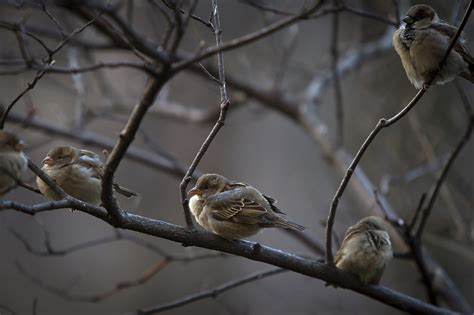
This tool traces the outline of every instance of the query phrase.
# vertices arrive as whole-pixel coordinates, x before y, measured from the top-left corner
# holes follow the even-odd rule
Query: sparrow
[[[335,263],[337,268],[347,271],[357,276],[363,284],[378,284],[384,271],[386,264],[393,258],[392,248],[389,235],[385,229],[383,219],[375,216],[370,216],[361,220],[346,231],[343,241],[335,257]]]
[[[28,168],[28,163],[26,157],[23,152],[24,144],[17,136],[9,132],[0,129],[0,197],[15,187],[25,174]]]
[[[42,161],[42,170],[49,176],[68,194],[76,198],[94,205],[101,205],[101,191],[103,171],[103,163],[98,155],[93,152],[66,145],[61,145],[55,147],[50,150]],[[60,199],[41,178],[37,177],[36,182],[39,189],[44,196],[53,200],[58,200]],[[113,187],[115,191],[127,197],[138,196],[135,192],[129,190],[114,183]]]
[[[434,9],[427,5],[422,4],[413,6],[408,10],[405,18],[403,18],[404,25],[400,26],[395,32],[392,39],[393,46],[400,57],[407,76],[411,83],[418,89],[424,88],[426,84],[435,74],[439,70],[438,74],[433,84],[443,84],[452,80],[457,76],[460,76],[474,84],[474,58],[468,51],[465,45],[465,41],[462,37],[457,41],[441,69],[438,68],[457,30],[457,28],[439,19],[437,14]]]
[[[190,209],[198,224],[208,231],[230,240],[245,238],[256,234],[263,228],[277,227],[297,230],[302,231],[304,227],[280,217],[276,213],[283,214],[283,212],[275,206],[276,200],[261,193],[256,189],[248,184],[231,181],[223,176],[216,174],[206,174],[199,177],[195,186],[188,193]]]

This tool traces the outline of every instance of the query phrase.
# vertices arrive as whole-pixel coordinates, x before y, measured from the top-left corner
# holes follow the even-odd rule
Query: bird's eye
[[[208,189],[209,187],[208,183],[204,184],[203,184],[202,188],[204,189]]]

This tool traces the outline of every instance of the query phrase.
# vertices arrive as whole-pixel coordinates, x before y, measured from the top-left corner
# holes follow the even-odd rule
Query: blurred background
[[[11,211],[0,212],[0,313],[31,314],[36,299],[36,314],[120,314],[173,300],[272,267],[238,257],[200,259],[186,263],[174,262],[142,284],[117,293],[97,303],[74,301],[74,297],[95,295],[113,288],[120,282],[136,279],[150,266],[163,259],[157,254],[126,240],[92,246],[64,255],[39,257],[28,251],[13,230],[37,251],[45,251],[45,230],[54,250],[115,235],[114,229],[102,221],[78,211],[64,210],[42,213],[34,217]],[[305,233],[315,239],[324,241],[324,221],[342,174],[322,156],[321,147],[301,125],[280,112],[245,97],[230,85],[231,109],[225,125],[198,166],[199,171],[220,173],[231,179],[249,183],[277,200],[290,219],[307,227]],[[432,87],[413,110],[397,124],[381,132],[364,156],[360,165],[375,186],[402,218],[410,220],[422,193],[429,191],[442,165],[465,131],[467,118],[454,83]],[[57,128],[79,134],[86,132],[116,140],[132,109],[144,92],[147,75],[134,69],[118,68],[75,74],[47,73],[14,108],[11,115],[41,121]],[[298,103],[306,99],[310,81],[331,75],[332,14],[301,21],[252,44],[224,53],[226,74],[264,91],[277,90]],[[213,299],[207,299],[167,312],[173,314],[294,314],[370,313],[399,314],[397,310],[351,291],[325,288],[323,281],[288,272],[236,288]],[[470,303],[474,304],[473,244],[474,174],[472,167],[474,146],[471,140],[456,160],[433,210],[423,241]],[[169,113],[166,108],[177,106],[202,114],[214,110],[220,103],[218,85],[202,76],[184,70],[167,82],[143,123],[133,146],[151,153],[171,157],[187,167],[215,122],[215,114],[202,121],[190,121]],[[417,93],[406,77],[396,52],[389,46],[340,78],[344,115],[342,148],[353,155],[380,118],[393,116]],[[180,225],[185,225],[179,194],[180,177],[125,158],[116,173],[117,182],[139,193],[139,197],[131,200],[119,199],[121,206],[130,212]],[[299,13],[305,1],[243,1],[221,0],[219,5],[224,41],[250,33],[286,16],[260,8],[272,8],[289,13]],[[36,71],[21,69],[22,56],[17,32],[0,26],[0,92],[0,101],[3,106],[11,102],[35,76]],[[337,45],[340,59],[395,31],[394,25],[341,10]],[[1,1],[0,22],[17,23],[40,38],[51,48],[61,41],[60,30],[37,1]],[[162,1],[109,1],[141,36],[159,43],[167,25],[159,10],[168,10]],[[69,68],[114,61],[140,61],[131,51],[68,44],[55,55],[55,65]],[[38,164],[54,144],[70,144],[100,153],[104,147],[89,145],[31,127],[27,119],[21,124],[7,120],[6,128],[15,132],[28,143],[27,154]],[[394,259],[386,270],[381,284],[426,301],[426,293],[415,265],[410,260]],[[350,186],[339,204],[335,230],[341,239],[348,226],[371,213],[376,200],[365,200]],[[312,106],[327,129],[323,133],[330,141],[335,142],[337,129],[333,88],[331,82]],[[264,231],[250,240],[293,253],[315,255],[309,249],[279,229]],[[179,49],[191,53],[215,44],[212,32],[202,24],[191,19]],[[395,1],[349,0],[345,5],[397,22]],[[44,5],[67,35],[85,23],[74,12],[46,0]],[[445,21],[458,25],[468,1],[427,1]],[[123,231],[124,235],[136,236],[171,254],[193,257],[209,251],[198,248],[185,248],[176,243]],[[2,198],[32,204],[46,201],[41,195],[19,188]],[[92,27],[77,36],[77,41],[107,43],[103,35]],[[45,58],[44,49],[28,37],[26,46],[33,59]],[[211,10],[211,1],[200,0],[194,14],[208,20]],[[471,18],[464,30],[470,52],[474,52],[474,22]],[[469,81],[457,80],[470,101],[474,100],[474,91]],[[401,17],[409,6],[421,2],[400,0],[398,4]],[[26,274],[35,275],[49,290],[36,284]],[[69,298],[53,292],[52,288],[68,293]]]

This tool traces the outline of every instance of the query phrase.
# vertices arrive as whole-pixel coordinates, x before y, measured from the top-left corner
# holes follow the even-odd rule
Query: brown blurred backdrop
[[[37,286],[18,271],[16,262],[52,286],[82,295],[94,294],[113,287],[119,282],[135,278],[160,257],[126,241],[93,247],[62,257],[37,257],[27,252],[20,242],[7,231],[12,228],[26,238],[35,248],[44,249],[43,229],[47,230],[56,249],[114,234],[113,227],[83,213],[60,210],[31,217],[11,211],[0,213],[0,303],[21,314],[31,314],[33,299],[38,301],[37,314],[119,314],[171,300],[270,267],[238,257],[216,258],[187,263],[174,263],[142,285],[119,293],[99,303],[74,302],[66,300]],[[318,145],[296,124],[286,117],[255,102],[247,102],[230,112],[225,126],[212,144],[199,167],[201,171],[221,173],[229,178],[249,183],[275,198],[291,220],[307,226],[306,233],[323,241],[325,231],[319,221],[325,218],[341,176],[322,156]],[[25,114],[33,105],[36,117],[65,128],[77,127],[78,102],[93,113],[105,111],[105,115],[86,122],[86,129],[116,139],[129,113],[107,109],[118,104],[129,111],[144,92],[145,75],[129,68],[80,74],[84,86],[84,94],[80,95],[72,75],[47,74],[14,109],[14,113]],[[350,291],[325,288],[323,282],[293,273],[285,273],[237,288],[214,299],[208,299],[173,310],[169,314],[398,314],[397,310]],[[444,157],[452,150],[464,131],[466,117],[454,86],[450,83],[432,88],[411,113],[393,127],[382,131],[363,158],[361,166],[377,186],[387,174],[396,177],[428,162],[413,127],[419,122],[421,135],[432,145],[436,159]],[[294,38],[294,48],[281,86],[282,90],[296,98],[303,98],[308,82],[315,76],[328,74],[330,70],[330,36],[331,14],[318,19],[300,22],[263,40],[225,54],[226,72],[261,88],[271,88],[281,65],[286,43]],[[416,90],[409,84],[396,53],[391,49],[343,78],[342,84],[345,118],[344,145],[349,152],[355,152],[379,118],[393,115],[415,95]],[[473,237],[474,173],[472,169],[474,146],[471,140],[458,158],[446,182],[456,210],[461,214],[468,232],[460,233],[455,228],[446,198],[439,197],[429,222],[425,243],[472,304],[474,304]],[[141,195],[137,200],[119,200],[122,206],[131,212],[177,224],[184,225],[178,187],[181,179],[125,159],[118,170],[117,180]],[[141,127],[154,145],[172,154],[186,165],[191,161],[213,124],[188,123],[156,114],[149,114]],[[218,85],[184,71],[171,80],[163,92],[168,100],[178,102],[188,107],[207,108],[219,105]],[[282,17],[262,12],[239,1],[223,0],[220,5],[224,41],[249,33]],[[383,35],[391,26],[344,12],[340,14],[340,47],[341,55]],[[427,191],[435,179],[435,174],[431,172],[409,183],[392,184],[386,197],[403,218],[410,218],[421,193]],[[415,265],[409,261],[394,259],[387,269],[381,284],[421,299],[427,299]],[[18,1],[3,1],[0,10],[1,20],[12,22],[27,19],[27,26],[57,30],[44,12]],[[46,134],[7,122],[7,128],[15,131],[31,146],[27,152],[38,164],[52,145],[64,143],[83,146],[52,134]],[[157,41],[163,26],[162,17],[145,1],[134,0],[133,27],[144,36]],[[348,189],[339,206],[335,229],[341,238],[346,228],[370,212],[360,201],[352,189]],[[97,61],[135,60],[132,55],[106,50],[87,54],[82,48],[67,46],[56,57],[56,64],[67,66],[72,54],[77,54],[81,66]],[[250,240],[294,253],[308,254],[308,249],[278,229],[265,231]],[[1,104],[8,104],[35,74],[31,71],[26,74],[0,77]],[[207,45],[214,45],[212,33],[199,23],[191,22],[181,48],[195,53],[201,40]],[[392,1],[351,0],[346,2],[352,6],[394,19]],[[327,124],[330,137],[334,134],[334,100],[332,88],[327,88],[318,109],[321,119]],[[1,59],[20,59],[17,41],[13,32],[0,29]],[[206,251],[198,248],[184,248],[176,243],[144,236],[139,236],[171,253],[191,255]],[[50,10],[68,33],[83,23],[65,11],[47,2]],[[30,204],[44,201],[43,197],[18,188],[3,198]],[[433,6],[444,19],[450,21],[458,1],[424,1]],[[260,1],[288,12],[297,12],[303,1]],[[210,1],[200,1],[196,13],[206,19],[210,11]],[[465,29],[466,39],[474,42],[474,22],[470,21]],[[474,100],[472,85],[459,81],[470,100]],[[94,40],[100,36],[92,30],[86,30],[79,38]],[[149,150],[149,144],[138,136],[133,145]],[[412,4],[421,2],[401,0],[401,15]],[[43,56],[40,47],[32,41],[30,49],[37,56]],[[53,47],[58,40],[44,39]],[[88,148],[100,154],[101,148]],[[154,107],[161,107],[159,96]],[[463,9],[468,1],[461,1]]]

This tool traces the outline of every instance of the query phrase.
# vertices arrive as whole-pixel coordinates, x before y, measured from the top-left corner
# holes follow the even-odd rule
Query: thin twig
[[[380,200],[378,194],[375,194],[376,198],[376,201],[385,213],[387,219],[403,237],[405,242],[409,246],[410,250],[410,254],[409,258],[413,259],[416,265],[422,276],[422,279],[425,286],[430,303],[434,305],[438,305],[438,298],[433,284],[432,277],[432,273],[428,266],[426,259],[423,252],[420,241],[414,237],[410,230],[410,227],[405,224],[401,218],[389,218],[388,213],[385,208],[384,204]]]
[[[40,190],[37,188],[21,181],[17,182],[18,186],[22,187],[30,191],[34,192],[38,194],[41,194]]]
[[[136,312],[137,315],[143,315],[154,314],[158,313],[183,306],[207,298],[217,298],[221,294],[227,291],[246,284],[288,271],[283,269],[278,268],[266,271],[254,273],[241,278],[236,280],[230,281],[214,288],[209,289],[180,298],[170,302],[157,305],[149,308],[141,309]]]
[[[339,52],[338,48],[339,42],[339,13],[335,12],[332,16],[331,37],[331,45],[330,49],[331,53],[331,64],[333,81],[334,97],[334,101],[336,117],[336,147],[343,145],[344,133],[344,116],[343,107],[342,90],[338,68]],[[339,4],[339,0],[333,0],[334,6],[336,6]]]
[[[230,101],[227,94],[224,65],[223,51],[221,49],[218,53],[217,63],[218,65],[218,75],[220,91],[220,111],[218,119],[200,148],[188,169],[180,184],[181,201],[183,206],[185,219],[188,228],[193,228],[193,222],[191,218],[186,192],[190,179],[203,156],[204,156],[215,137],[224,124],[226,118],[226,114],[230,106]],[[218,0],[212,0],[212,17],[213,27],[216,43],[216,47],[221,47],[222,43],[222,33],[219,16],[218,7]]]
[[[33,300],[32,307],[32,315],[37,315],[38,303],[38,298],[35,297]]]
[[[79,142],[85,145],[89,145],[97,148],[101,150],[105,149],[110,151],[114,148],[115,142],[110,138],[105,137],[97,133],[88,130],[80,131],[72,130],[52,125],[48,122],[34,118],[29,118],[21,116],[15,113],[11,113],[9,116],[9,121],[18,124],[26,124],[30,128],[41,132],[49,136],[54,135],[55,137],[59,137]],[[183,164],[177,160],[172,160],[164,156],[141,149],[137,147],[129,147],[126,153],[126,157],[130,159],[157,170],[163,171],[177,177],[181,177],[185,174],[186,170]]]
[[[14,310],[7,306],[3,304],[0,304],[0,310],[6,311],[7,312],[12,315],[16,315],[17,314]]]
[[[401,23],[400,15],[399,0],[392,0],[393,8],[394,15],[398,25],[402,24]]]
[[[114,175],[127,150],[131,144],[145,115],[150,107],[154,102],[155,97],[168,79],[168,71],[166,68],[161,75],[150,79],[143,96],[138,104],[134,108],[127,123],[121,133],[119,138],[111,153],[110,153],[104,166],[102,181],[102,189],[101,194],[102,204],[116,222],[118,225],[122,222],[126,214],[119,206],[113,193],[113,189]]]
[[[48,17],[56,26],[60,33],[63,38],[65,38],[67,37],[64,31],[59,22],[52,14],[48,9],[45,4],[43,0],[39,0],[38,2],[39,2],[41,8]]]
[[[439,193],[446,205],[447,210],[450,214],[450,217],[454,224],[458,236],[463,236],[465,237],[468,233],[468,227],[462,215],[460,210],[457,206],[453,195],[448,187],[445,185],[440,188]],[[414,132],[416,137],[419,142],[428,162],[436,162],[436,157],[435,150],[433,145],[427,136],[423,131],[423,127],[419,121],[416,112],[408,117],[409,122]],[[438,169],[442,169],[446,164],[449,158],[449,154],[447,154],[443,162]]]
[[[170,254],[159,247],[143,239],[133,235],[122,233],[119,229],[111,236],[99,238],[58,249],[54,248],[51,244],[48,231],[44,229],[44,244],[45,249],[37,249],[22,235],[13,228],[6,228],[24,247],[30,254],[40,257],[50,257],[55,256],[60,257],[69,255],[79,251],[90,249],[94,247],[112,243],[114,242],[127,241],[145,249],[165,259],[170,261],[187,263],[193,261],[214,258],[220,258],[231,257],[223,253],[208,253],[193,255],[182,255]]]
[[[305,9],[301,14],[283,19],[259,30],[254,32],[237,38],[222,44],[219,47],[215,46],[205,49],[200,53],[188,59],[177,62],[173,66],[173,72],[178,72],[183,69],[188,67],[193,64],[216,54],[222,52],[234,49],[258,40],[282,29],[294,23],[307,18],[312,14],[317,11],[324,2],[324,0],[318,1],[308,9]]]
[[[212,29],[212,26],[210,22],[203,19],[193,14],[192,13],[193,10],[190,11],[191,13],[186,12],[186,11],[181,8],[177,8],[176,5],[176,3],[172,3],[167,0],[162,0],[161,2],[165,4],[166,6],[174,11],[180,11],[178,12],[186,16],[189,15],[190,18],[202,24],[208,28]],[[153,0],[152,2],[155,6],[159,7]]]
[[[32,81],[28,83],[26,87],[13,99],[3,112],[0,123],[0,129],[4,128],[5,121],[9,113],[17,102],[28,92],[34,88],[39,80],[44,76],[46,70],[39,70],[35,75]],[[95,20],[101,15],[99,14],[91,20],[75,30],[65,38],[52,50],[47,50],[48,54],[48,58],[45,62],[46,66],[50,66],[54,63],[53,56],[73,38],[95,22]]]
[[[124,290],[129,289],[144,284],[154,276],[165,268],[169,264],[169,260],[161,260],[152,264],[146,269],[135,279],[130,280],[117,283],[114,288],[99,293],[88,295],[75,295],[69,292],[65,289],[57,288],[45,283],[37,276],[27,271],[24,266],[17,261],[15,264],[19,272],[34,283],[45,290],[55,294],[69,301],[77,301],[94,303],[98,303]]]
[[[417,228],[416,235],[417,239],[420,239],[426,225],[428,219],[440,190],[448,174],[451,167],[461,151],[468,142],[470,138],[473,129],[474,123],[474,116],[472,112],[468,118],[469,119],[467,127],[465,132],[456,146],[441,173],[437,179],[431,191],[427,206],[423,209],[418,229]]]
[[[338,203],[356,167],[367,149],[380,131],[384,128],[391,126],[399,120],[414,107],[419,100],[424,94],[426,90],[422,89],[417,94],[399,113],[389,119],[381,118],[375,127],[370,133],[361,146],[348,168],[340,184],[332,201],[327,221],[326,230],[326,259],[327,263],[332,264],[334,263],[332,251],[332,230],[334,223],[335,216]]]
[[[414,230],[416,223],[417,225],[418,220],[423,208],[424,204],[426,200],[427,194],[423,192],[419,200],[418,205],[415,210],[415,212],[412,219],[408,225],[407,229],[410,234],[411,235]]]

